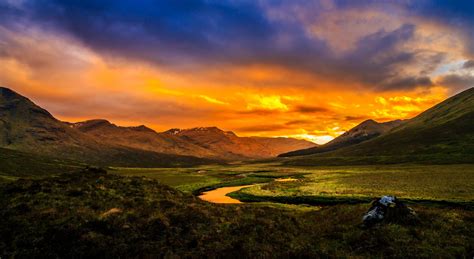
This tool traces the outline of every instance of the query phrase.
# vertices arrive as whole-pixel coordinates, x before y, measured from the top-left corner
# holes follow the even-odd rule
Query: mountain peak
[[[73,123],[72,126],[74,128],[91,128],[107,126],[111,126],[114,125],[107,120],[103,119],[91,119],[93,120],[89,120],[81,122]]]
[[[130,127],[130,128],[137,131],[148,132],[155,132],[154,130],[144,125],[138,125],[140,126]]]
[[[0,97],[3,99],[8,100],[6,101],[13,100],[17,99],[26,100],[30,101],[25,97],[23,96],[9,88],[0,86]]]
[[[1,86],[0,87],[0,94],[5,95],[3,96],[10,95],[20,95],[18,94],[9,88]]]
[[[156,132],[150,128],[146,127],[145,125],[141,125],[132,127],[126,127],[118,126],[105,119],[93,119],[85,121],[81,122],[73,123],[72,122],[71,127],[79,129],[82,131],[87,131],[96,129],[101,128],[116,128],[127,129],[136,131],[147,132]]]
[[[0,87],[0,110],[2,110],[10,113],[17,117],[23,117],[27,119],[31,116],[40,115],[49,119],[55,119],[49,112],[33,103],[32,101],[16,92],[8,88],[4,87]]]
[[[178,128],[173,128],[171,129],[170,129],[162,133],[173,135],[176,135],[180,133],[182,130]]]
[[[237,136],[234,132],[230,131],[225,131],[215,126],[210,126],[212,127],[199,127],[183,130],[182,129],[179,133],[185,134],[188,133],[194,133],[198,134],[200,133],[224,135],[228,137],[237,137]]]
[[[323,153],[331,151],[360,143],[371,139],[379,136],[385,133],[402,124],[405,121],[399,120],[391,121],[383,123],[380,123],[372,119],[368,119],[359,124],[331,141],[321,146],[311,148],[307,149],[299,150],[279,155],[282,156],[292,156],[309,155],[319,153]]]
[[[226,132],[217,127],[213,126],[209,127],[197,127],[186,129],[173,128],[168,130],[163,133],[165,133],[173,135],[189,133],[193,133],[193,132],[197,133],[201,132],[212,133],[220,133],[231,134],[235,135],[233,132],[229,131]]]
[[[357,126],[357,127],[362,126],[368,126],[381,124],[376,121],[372,119],[368,119],[364,121]]]
[[[224,131],[215,126],[210,126],[212,127],[198,127],[190,129],[187,130],[192,131],[207,131],[218,132],[222,132]]]

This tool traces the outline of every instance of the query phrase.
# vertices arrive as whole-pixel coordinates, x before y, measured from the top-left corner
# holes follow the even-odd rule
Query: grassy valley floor
[[[110,172],[125,176],[144,176],[158,180],[181,191],[194,193],[215,188],[227,186],[235,186],[259,183],[259,184],[232,194],[232,196],[246,201],[274,201],[290,203],[308,203],[317,204],[357,202],[367,202],[374,198],[384,195],[394,195],[402,199],[418,202],[445,204],[464,206],[474,206],[474,165],[470,164],[450,165],[398,165],[354,166],[298,167],[281,166],[273,162],[273,164],[250,164],[226,166],[204,166],[195,168],[179,169],[132,169],[116,168]],[[298,181],[284,182],[274,181],[275,178],[295,177]]]
[[[409,165],[305,167],[283,166],[277,163],[214,165],[185,168],[109,168],[108,173],[98,170],[79,171],[77,164],[69,168],[73,171],[61,175],[55,170],[41,178],[42,174],[20,173],[16,170],[2,170],[3,181],[0,185],[0,257],[118,257],[154,256],[169,257],[205,257],[240,256],[289,257],[293,256],[338,257],[356,256],[371,257],[471,257],[474,251],[474,165]],[[361,218],[368,209],[372,199],[382,195],[396,195],[413,207],[420,217],[421,223],[414,225],[384,224],[368,229],[361,228]],[[212,204],[201,200],[195,196],[204,191],[227,186],[238,186],[256,184],[252,187],[243,189],[229,196],[253,203],[233,205]],[[279,178],[293,178],[297,181],[274,181]]]
[[[421,223],[414,225],[386,224],[368,229],[360,228],[361,217],[371,204],[366,204],[325,206],[321,208],[266,203],[233,205],[218,205],[202,201],[191,194],[190,187],[200,181],[190,181],[178,186],[187,186],[188,193],[184,193],[149,178],[120,176],[95,170],[80,172],[37,180],[25,179],[1,185],[0,192],[0,257],[156,257],[290,257],[294,256],[331,257],[361,256],[368,257],[469,257],[474,250],[474,211],[458,208],[446,208],[418,205],[413,206],[420,218]],[[208,183],[222,179],[234,179],[241,174],[260,174],[270,176],[292,173],[300,174],[283,169],[277,172],[256,172],[247,168],[236,168],[221,175],[212,175],[213,169],[207,168],[209,174],[201,179]],[[181,172],[185,174],[205,174],[201,172]],[[172,180],[168,173],[165,179]]]

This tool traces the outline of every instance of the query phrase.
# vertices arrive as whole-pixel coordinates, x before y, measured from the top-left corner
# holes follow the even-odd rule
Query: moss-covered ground
[[[0,254],[2,258],[17,257],[21,258],[44,257],[52,258],[91,257],[113,258],[120,257],[266,257],[365,257],[432,258],[471,257],[474,250],[474,211],[460,208],[426,206],[417,204],[412,205],[420,219],[420,223],[415,225],[383,224],[370,229],[360,228],[362,216],[371,204],[341,204],[313,209],[307,206],[283,205],[265,203],[234,205],[218,205],[202,201],[189,193],[184,193],[161,183],[155,179],[139,177],[124,177],[96,170],[90,170],[41,179],[24,179],[0,185]]]

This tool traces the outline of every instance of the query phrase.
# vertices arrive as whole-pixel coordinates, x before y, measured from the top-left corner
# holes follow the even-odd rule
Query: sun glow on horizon
[[[285,136],[283,137],[292,138],[301,139],[309,141],[315,143],[319,145],[322,145],[327,143],[334,139],[335,137],[329,135],[325,135],[319,136],[307,134],[297,134],[295,135],[291,135]]]

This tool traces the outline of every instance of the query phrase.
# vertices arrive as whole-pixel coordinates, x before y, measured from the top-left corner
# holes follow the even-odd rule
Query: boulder
[[[394,196],[383,196],[373,202],[371,207],[363,217],[363,224],[366,228],[374,225],[378,223],[393,223],[410,224],[414,224],[418,222],[418,218],[416,213],[411,208],[407,206],[401,201]]]

